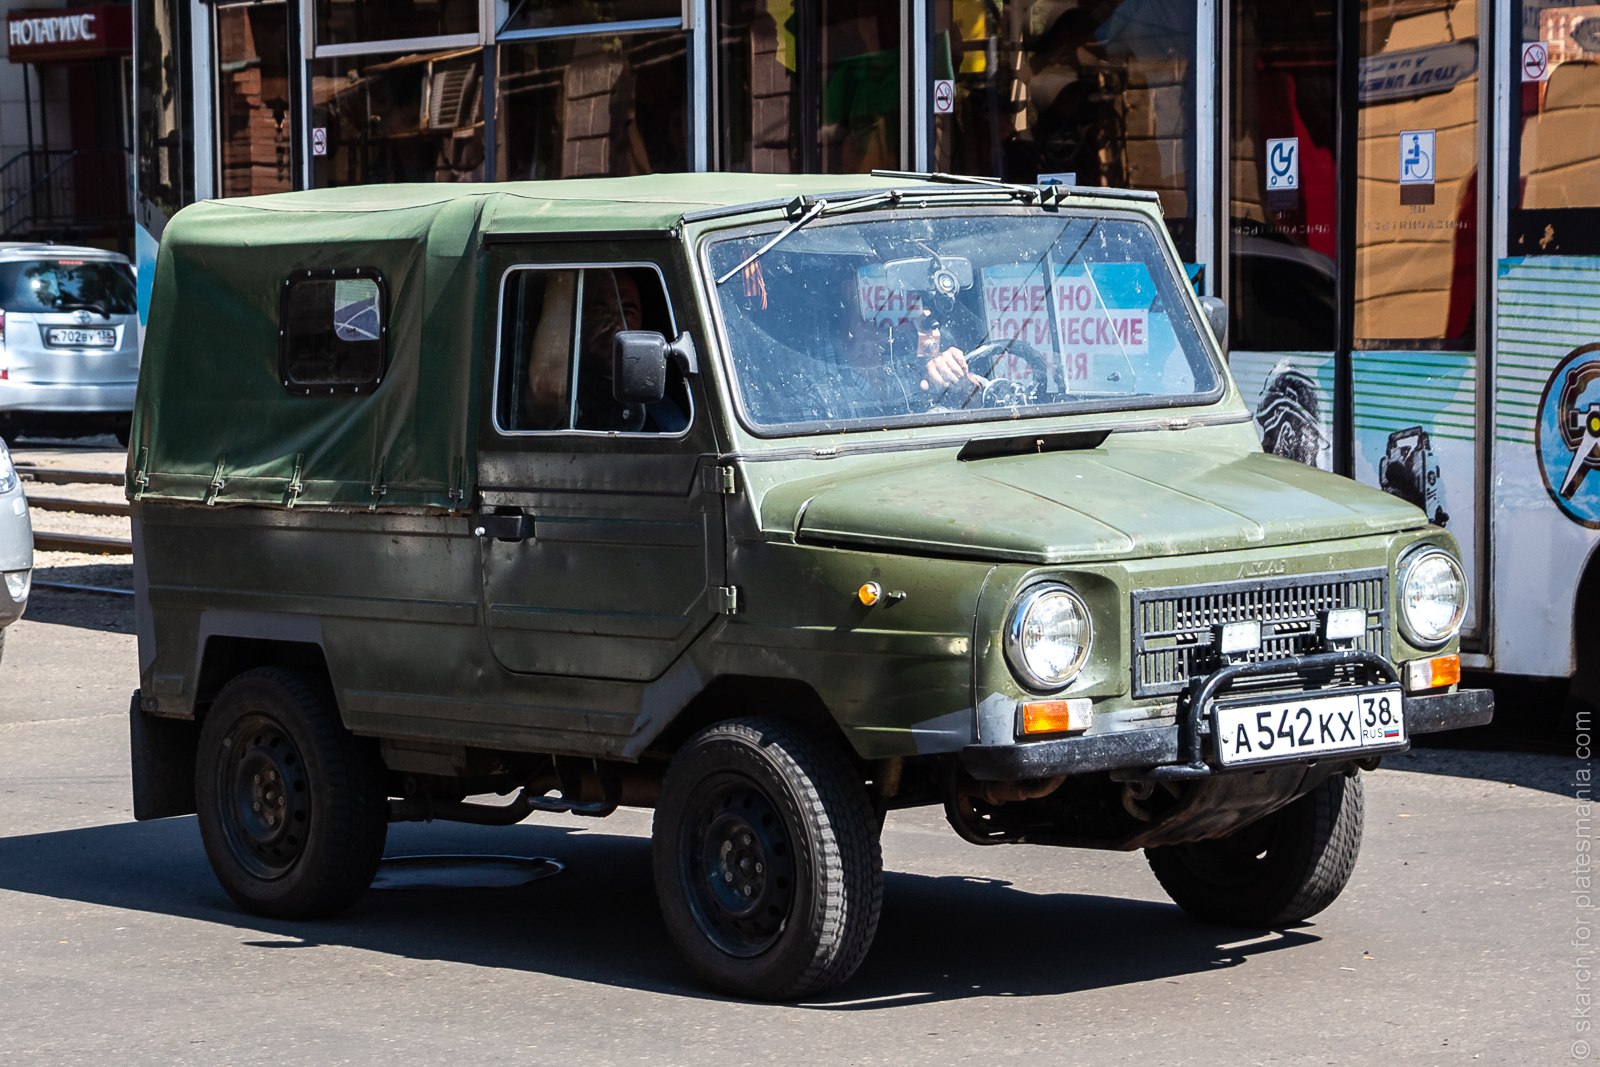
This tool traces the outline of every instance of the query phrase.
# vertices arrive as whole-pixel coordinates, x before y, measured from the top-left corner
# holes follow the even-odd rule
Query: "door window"
[[[624,330],[650,330],[672,338],[676,328],[660,274],[653,266],[631,265],[552,268],[518,267],[505,274],[502,286],[495,412],[496,427],[503,433],[575,431],[678,433],[689,426],[691,407],[685,381],[676,367],[669,367],[664,398],[658,402],[622,404],[613,393],[612,362],[615,333]]]

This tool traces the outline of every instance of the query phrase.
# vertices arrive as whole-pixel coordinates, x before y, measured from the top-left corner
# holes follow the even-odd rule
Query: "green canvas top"
[[[671,229],[687,214],[735,205],[770,205],[799,196],[898,188],[956,192],[951,186],[898,177],[698,173],[517,183],[362,186],[199,202],[179,212],[166,227],[158,256],[129,452],[128,493],[134,499],[194,502],[461,509],[471,499],[476,428],[475,377],[493,312],[486,301],[485,258],[478,253],[485,236],[545,233],[595,234]],[[358,268],[381,276],[386,287],[387,356],[381,383],[358,394],[290,395],[279,372],[280,305],[288,278]]]

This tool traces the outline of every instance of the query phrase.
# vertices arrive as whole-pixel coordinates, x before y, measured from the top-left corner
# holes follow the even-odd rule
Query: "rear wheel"
[[[692,738],[676,756],[664,781],[654,825],[654,878],[668,932],[693,969],[711,986],[736,995],[768,999],[794,998],[828,989],[848,979],[860,965],[875,933],[882,899],[882,870],[876,818],[864,786],[841,752],[787,725],[748,718],[716,724]]]
[[[326,680],[309,673],[273,667],[250,670],[229,681],[214,701],[201,730],[196,769],[196,798],[201,835],[210,863],[224,889],[247,911],[280,918],[309,918],[337,913],[352,904],[370,885],[382,856],[387,830],[387,807],[378,755],[373,744],[345,731]]]
[[[1274,927],[1299,922],[1325,909],[1340,895],[1353,871],[1360,847],[1364,815],[1362,778],[1339,774],[1285,807],[1222,838],[1145,850],[1148,863],[1163,888],[1175,903],[1198,918],[1229,925]]]

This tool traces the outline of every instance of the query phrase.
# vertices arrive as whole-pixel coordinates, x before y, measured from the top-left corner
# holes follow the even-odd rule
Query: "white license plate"
[[[71,328],[49,328],[46,334],[47,341],[50,345],[76,347],[113,347],[116,343],[116,332],[114,328],[85,329]]]
[[[1396,687],[1322,695],[1309,694],[1214,707],[1213,718],[1219,761],[1224,766],[1310,757],[1325,753],[1396,747],[1406,743],[1401,690]]]

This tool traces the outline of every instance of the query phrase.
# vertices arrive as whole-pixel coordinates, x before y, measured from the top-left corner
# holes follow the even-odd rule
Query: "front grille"
[[[1387,571],[1377,568],[1362,571],[1255,580],[1139,592],[1133,596],[1133,694],[1137,699],[1180,693],[1194,677],[1202,676],[1222,665],[1217,646],[1218,629],[1223,623],[1258,620],[1262,623],[1262,645],[1257,651],[1232,655],[1232,662],[1263,662],[1322,651],[1321,614],[1333,608],[1361,608],[1367,613],[1365,634],[1347,646],[1388,656],[1388,616]]]

